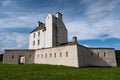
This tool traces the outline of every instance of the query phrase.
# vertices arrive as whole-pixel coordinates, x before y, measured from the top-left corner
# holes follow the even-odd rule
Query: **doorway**
[[[19,56],[19,60],[18,64],[25,64],[25,56]]]

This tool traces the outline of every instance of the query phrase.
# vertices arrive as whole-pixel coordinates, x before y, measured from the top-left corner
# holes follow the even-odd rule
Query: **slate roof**
[[[111,48],[103,47],[87,47],[90,49],[113,49],[115,48]]]
[[[35,28],[35,29],[30,32],[31,33],[32,33],[45,28],[45,24],[41,24],[40,26]]]

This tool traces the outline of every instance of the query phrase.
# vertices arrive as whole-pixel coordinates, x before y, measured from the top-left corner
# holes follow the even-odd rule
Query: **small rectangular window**
[[[106,53],[104,51],[104,57],[107,57]]]
[[[40,44],[40,40],[38,40],[38,46]]]
[[[93,52],[91,52],[91,56],[93,56]]]
[[[45,54],[45,58],[47,58],[47,54]]]
[[[40,30],[38,33],[38,38],[40,35]]]
[[[33,38],[35,38],[35,34],[34,32]]]
[[[38,53],[37,58],[39,58],[39,54]]]
[[[12,60],[14,57],[14,55],[12,55]]]
[[[56,53],[54,53],[54,57],[56,57]]]
[[[31,60],[32,57],[30,53],[29,57]]]
[[[99,52],[97,52],[97,56],[99,57]]]
[[[68,57],[68,52],[66,52],[66,57]]]
[[[41,54],[41,58],[43,58],[43,54]]]
[[[60,53],[60,57],[62,57],[62,53]]]
[[[50,57],[51,59],[52,55],[50,52]]]
[[[35,45],[35,41],[33,41],[33,47]]]

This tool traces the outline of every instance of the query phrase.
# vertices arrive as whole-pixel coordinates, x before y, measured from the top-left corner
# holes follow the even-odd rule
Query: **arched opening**
[[[19,59],[18,64],[25,64],[25,56],[19,56]]]

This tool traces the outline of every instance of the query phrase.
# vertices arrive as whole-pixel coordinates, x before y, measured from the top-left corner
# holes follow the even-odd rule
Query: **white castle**
[[[38,64],[45,64],[60,65],[71,66],[75,67],[90,66],[110,66],[114,67],[117,66],[116,61],[115,52],[114,48],[89,48],[81,45],[77,43],[77,38],[75,37],[73,37],[73,41],[72,42],[68,42],[68,35],[67,30],[62,20],[62,14],[58,12],[55,16],[51,14],[48,14],[47,18],[46,16],[46,20],[45,23],[38,21],[36,28],[31,32],[30,31],[29,45],[29,49],[6,49],[4,55],[3,59],[3,63],[8,64],[33,64],[31,63]]]

